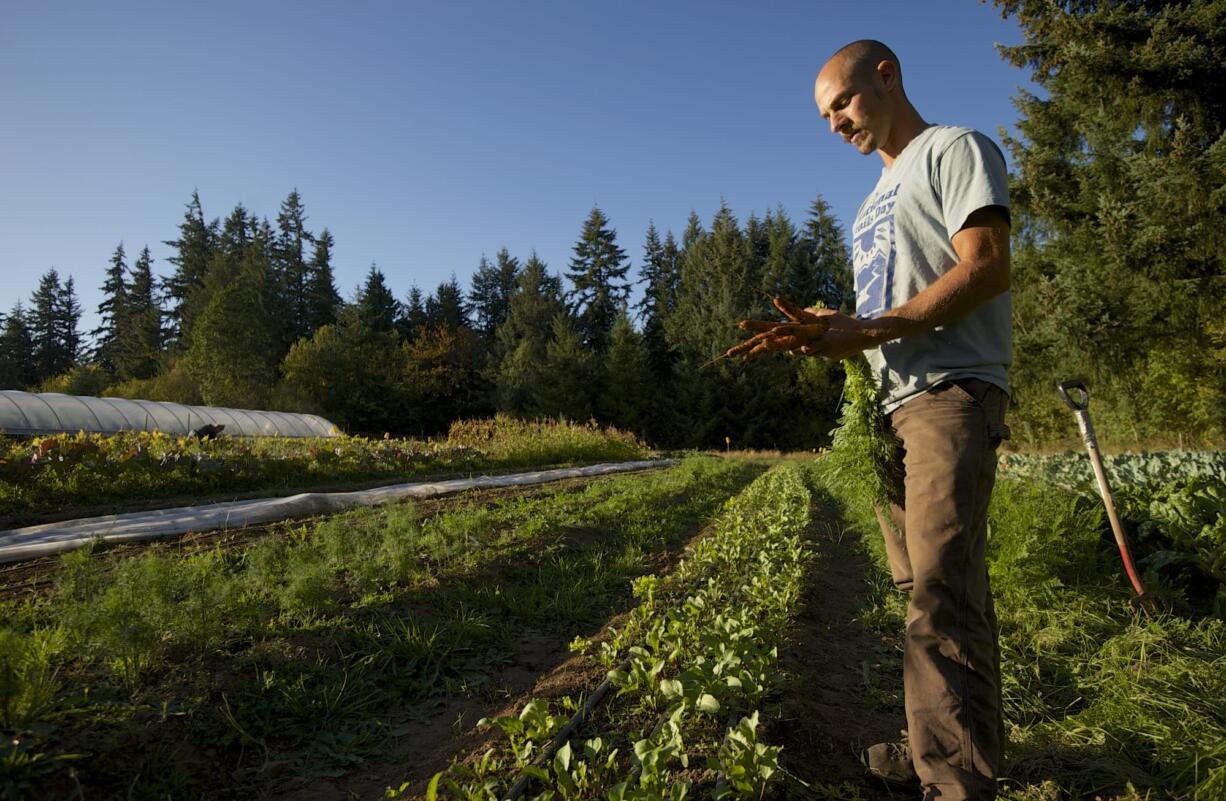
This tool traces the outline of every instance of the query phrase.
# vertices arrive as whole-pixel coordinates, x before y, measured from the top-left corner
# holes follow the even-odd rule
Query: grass
[[[535,466],[646,459],[649,450],[632,435],[607,428],[560,421],[522,421],[500,416],[492,419],[456,422],[444,441],[344,437],[293,439],[274,437],[244,439],[225,437],[204,441],[155,433],[134,433],[110,436],[84,434],[18,439],[0,436],[0,517],[9,521],[103,504],[131,505],[142,501],[296,489],[358,482],[404,480],[436,474],[467,474]]]
[[[1212,617],[1166,614],[1150,618],[1135,613],[1099,506],[1085,496],[1051,486],[999,480],[990,511],[989,565],[1001,628],[1003,693],[1010,740],[1001,798],[1013,801],[1055,801],[1059,799],[1166,799],[1192,801],[1226,798],[1226,621]],[[855,487],[832,482],[819,466],[815,472],[842,502],[846,518],[863,537],[879,576],[871,583],[877,603],[866,619],[894,636],[903,630],[904,597],[890,589],[882,540],[867,496]]]
[[[213,551],[181,559],[158,547],[109,569],[89,550],[68,554],[51,598],[5,608],[5,659],[0,662],[0,709],[5,710],[4,732],[16,737],[0,754],[0,765],[42,753],[37,773],[43,793],[65,792],[79,781],[89,795],[158,798],[196,794],[221,782],[268,783],[268,766],[287,762],[294,771],[340,771],[385,752],[394,742],[395,716],[412,716],[416,703],[433,696],[499,697],[498,656],[535,631],[564,647],[628,605],[627,582],[653,569],[664,551],[675,546],[763,468],[697,457],[672,470],[595,480],[581,490],[509,498],[420,520],[408,504],[354,511],[263,539],[242,553]],[[28,766],[0,768],[0,782],[34,771]]]

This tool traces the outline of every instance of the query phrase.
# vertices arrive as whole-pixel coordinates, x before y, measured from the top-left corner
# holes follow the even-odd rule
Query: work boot
[[[871,746],[861,753],[861,760],[869,774],[890,784],[900,787],[919,787],[919,778],[914,767],[905,729],[900,742],[879,743]]]

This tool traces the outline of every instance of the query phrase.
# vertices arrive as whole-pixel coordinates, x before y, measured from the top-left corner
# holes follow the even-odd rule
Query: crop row
[[[307,773],[394,756],[396,714],[408,715],[427,698],[497,692],[491,658],[528,631],[538,631],[565,656],[567,641],[619,611],[630,600],[623,588],[756,475],[760,467],[692,457],[674,469],[593,481],[583,488],[506,498],[419,520],[410,504],[359,510],[269,536],[243,551],[211,552],[180,558],[162,546],[117,564],[84,550],[66,555],[52,595],[0,609],[0,733],[0,766],[23,763],[15,778],[35,797],[62,790],[69,769],[91,795],[154,798],[196,796],[231,782],[252,788],[269,777],[242,771],[249,750]],[[147,740],[134,757],[130,743]]]
[[[394,479],[437,473],[454,473],[532,465],[644,458],[647,449],[632,436],[610,429],[564,422],[525,422],[499,416],[491,420],[456,422],[445,441],[350,437],[290,439],[277,437],[200,439],[142,432],[106,436],[83,433],[27,439],[0,438],[0,516],[117,501],[147,500],[185,495],[307,487],[328,483]]]
[[[1147,585],[1175,591],[1176,602],[1207,610],[1226,619],[1226,452],[1168,451],[1103,457],[1114,500]],[[1049,486],[1079,495],[1090,505],[1099,505],[1099,492],[1087,456],[1075,453],[1066,455],[1004,456],[1001,461],[1002,475],[1015,481]]]
[[[1146,487],[1195,478],[1221,481],[1226,480],[1226,452],[1214,451],[1167,450],[1163,451],[1103,455],[1104,468],[1113,487]],[[1096,491],[1095,479],[1089,460],[1084,452],[1069,452],[1061,454],[1002,454],[999,465],[1002,476],[1038,480],[1059,486],[1086,491]]]
[[[606,714],[606,728],[588,726],[582,741],[554,742],[566,722],[561,712],[578,709],[579,701],[567,697],[555,711],[541,698],[528,703],[520,714],[482,721],[504,732],[507,741],[473,764],[458,763],[432,780],[427,795],[479,800],[505,798],[511,775],[526,775],[533,783],[532,799],[683,799],[691,794],[695,772],[718,777],[713,783],[716,798],[759,798],[778,773],[778,748],[757,741],[758,705],[776,684],[777,649],[799,595],[808,555],[800,537],[809,520],[810,498],[799,467],[787,465],[772,470],[726,504],[723,514],[669,577],[645,576],[634,581],[633,592],[640,602],[620,629],[613,630],[595,653],[625,709],[617,718],[642,722],[642,728],[611,725]],[[573,648],[590,651],[592,643],[580,640]]]

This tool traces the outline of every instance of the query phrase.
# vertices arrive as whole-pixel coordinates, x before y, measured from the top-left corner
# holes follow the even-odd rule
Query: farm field
[[[8,786],[28,794],[69,793],[78,782],[94,796],[172,797],[271,793],[308,765],[311,783],[380,757],[401,774],[403,762],[426,757],[428,742],[449,736],[457,716],[494,703],[544,666],[565,657],[567,642],[625,609],[630,578],[666,567],[674,550],[763,467],[697,457],[674,469],[459,505],[421,519],[410,504],[351,513],[256,541],[236,551],[211,550],[183,558],[157,545],[127,560],[109,561],[81,550],[65,557],[53,590],[28,601],[10,600],[5,608],[3,726],[18,735],[4,762]]]
[[[522,785],[524,798],[898,798],[863,779],[855,753],[866,744],[895,737],[902,724],[900,637],[905,598],[890,587],[871,510],[858,487],[844,485],[818,461],[704,457],[662,471],[354,512],[226,541],[66,555],[38,588],[6,595],[0,667],[0,722],[11,746],[0,762],[0,791],[10,797],[255,798],[497,798]],[[1009,760],[1000,797],[1017,801],[1068,799],[1213,799],[1226,797],[1226,629],[1218,562],[1226,520],[1220,477],[1197,467],[1170,484],[1180,465],[1133,469],[1116,494],[1149,586],[1164,599],[1165,610],[1151,617],[1135,612],[1099,504],[1076,482],[1051,477],[1077,469],[1076,462],[1030,468],[1010,456],[993,499],[990,565],[1001,622]],[[604,694],[560,749],[550,749],[555,736],[607,681]]]
[[[87,516],[124,510],[296,492],[308,489],[341,488],[434,477],[503,472],[529,466],[541,467],[645,458],[649,450],[632,436],[610,429],[558,421],[536,423],[501,417],[453,423],[445,441],[348,437],[292,439],[223,437],[203,440],[146,432],[106,436],[85,433],[21,439],[0,436],[0,529],[72,516]]]

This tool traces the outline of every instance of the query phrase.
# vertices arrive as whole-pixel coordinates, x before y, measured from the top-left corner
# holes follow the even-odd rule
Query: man
[[[815,104],[834,132],[863,154],[878,153],[884,164],[880,180],[859,210],[852,232],[856,288],[856,317],[829,310],[785,308],[793,322],[780,325],[748,321],[743,327],[760,332],[736,350],[753,355],[778,350],[843,359],[864,351],[880,381],[887,420],[903,446],[903,503],[879,514],[895,585],[911,593],[906,619],[904,684],[908,742],[875,746],[865,753],[870,772],[893,781],[919,781],[926,799],[992,799],[1004,736],[1000,705],[999,648],[985,561],[986,511],[995,476],[996,446],[1008,433],[1003,420],[1011,357],[1008,198],[1004,159],[989,139],[969,129],[929,125],[906,98],[898,58],[881,42],[863,40],[844,46],[822,67],[815,84]]]

